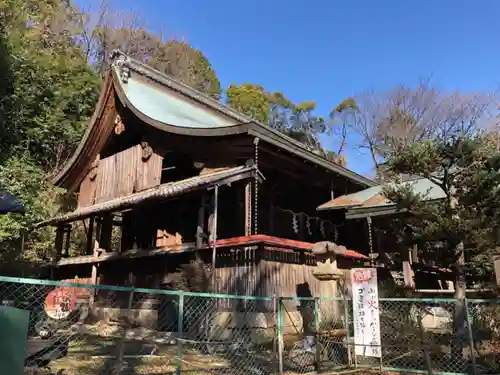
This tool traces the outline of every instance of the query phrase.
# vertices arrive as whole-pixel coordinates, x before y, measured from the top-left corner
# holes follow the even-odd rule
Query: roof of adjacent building
[[[384,196],[383,191],[384,185],[377,185],[355,193],[340,196],[329,201],[319,206],[317,210],[334,210],[343,209],[348,210],[351,215],[360,210],[368,213],[372,211],[391,208],[395,208],[395,203],[391,201]],[[420,178],[400,183],[399,185],[409,185],[414,193],[422,196],[424,200],[438,200],[446,197],[444,191],[436,184],[428,179]]]
[[[373,186],[375,182],[325,158],[309,149],[303,144],[266,125],[261,124],[221,103],[128,56],[119,51],[115,51],[111,68],[94,115],[84,136],[73,156],[54,180],[54,184],[67,187],[68,176],[74,176],[77,163],[87,164],[92,162],[102,144],[96,144],[105,132],[95,126],[103,115],[109,95],[114,92],[123,105],[142,121],[163,131],[178,134],[196,136],[220,136],[240,134],[249,134],[335,173],[363,187]]]

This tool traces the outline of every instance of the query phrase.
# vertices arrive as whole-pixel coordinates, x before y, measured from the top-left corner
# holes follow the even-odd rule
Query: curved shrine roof
[[[89,126],[80,144],[74,154],[54,180],[54,184],[68,188],[73,187],[81,181],[82,168],[91,164],[104,145],[112,130],[109,125],[105,126],[100,123],[104,121],[110,122],[105,109],[115,106],[114,96],[137,117],[145,123],[166,132],[192,136],[220,136],[240,134],[249,134],[326,169],[357,184],[362,188],[373,186],[374,182],[311,151],[301,143],[272,128],[256,122],[219,102],[120,52],[116,51],[113,58],[113,62],[96,109]]]
[[[120,85],[127,98],[137,111],[139,111],[150,118],[163,123],[180,127],[197,129],[202,128],[216,128],[232,126],[239,123],[208,111],[201,107],[195,106],[191,103],[187,102],[174,93],[155,87],[139,79],[137,75],[131,75],[126,82],[120,79]]]

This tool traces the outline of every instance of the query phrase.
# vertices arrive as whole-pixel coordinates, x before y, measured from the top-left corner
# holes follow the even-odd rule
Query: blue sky
[[[420,78],[432,75],[434,83],[442,89],[478,90],[498,88],[500,63],[500,30],[499,26],[500,1],[492,0],[477,1],[455,0],[372,1],[296,0],[253,0],[249,1],[207,0],[111,0],[112,7],[122,11],[135,10],[154,32],[162,31],[165,36],[182,37],[205,54],[215,69],[225,89],[231,82],[260,84],[270,91],[280,90],[294,101],[316,100],[319,114],[325,115],[342,99],[368,89],[383,89],[399,83],[414,83]],[[370,175],[372,171],[370,160],[351,144],[347,153],[348,167],[360,173]],[[92,0],[77,0],[78,4],[85,4]],[[331,140],[325,138],[324,146],[328,147]]]

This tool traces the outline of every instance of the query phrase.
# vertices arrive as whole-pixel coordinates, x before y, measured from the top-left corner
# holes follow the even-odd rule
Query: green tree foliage
[[[312,150],[322,153],[325,153],[320,144],[318,136],[328,130],[328,121],[322,117],[315,115],[316,103],[313,101],[306,101],[296,104],[287,98],[280,92],[271,93],[265,90],[262,86],[246,83],[241,85],[231,84],[226,91],[227,103],[231,107],[261,123],[266,124],[303,143]]]
[[[71,38],[65,36],[71,34],[57,22],[59,12],[66,12],[59,1],[19,1],[9,0],[15,5],[4,27],[3,39],[4,45],[2,61],[6,68],[3,72],[3,94],[0,99],[2,114],[0,118],[0,127],[1,157],[21,153],[28,150],[39,166],[48,172],[58,169],[70,155],[85,129],[87,120],[92,113],[99,94],[99,79],[90,66],[86,62],[81,51]]]
[[[461,123],[457,129],[448,128],[448,133],[444,136],[438,136],[431,140],[397,144],[390,154],[387,163],[390,172],[399,175],[404,174],[428,179],[440,187],[445,194],[445,198],[435,201],[427,201],[425,192],[417,194],[409,185],[389,185],[385,188],[387,197],[403,208],[408,209],[410,213],[402,223],[411,230],[411,242],[426,244],[435,264],[452,268],[454,275],[455,301],[454,322],[454,332],[457,336],[465,324],[465,305],[464,301],[467,281],[477,282],[481,273],[484,281],[492,281],[491,256],[498,247],[497,223],[499,218],[500,198],[500,154],[497,149],[481,135],[467,133]],[[462,358],[462,342],[454,342],[451,352],[454,361]]]
[[[417,142],[400,145],[390,154],[387,164],[391,173],[409,175],[429,179],[444,191],[446,198],[436,202],[429,203],[424,200],[426,192],[415,193],[409,185],[399,185],[395,188],[390,185],[386,188],[389,198],[401,206],[410,210],[411,214],[404,223],[412,229],[413,241],[421,243],[428,241],[439,241],[441,245],[435,254],[431,254],[437,265],[456,268],[462,255],[462,243],[465,247],[465,261],[476,271],[481,271],[485,274],[491,274],[491,262],[489,256],[497,247],[497,234],[495,228],[498,215],[500,192],[500,155],[495,147],[481,135],[471,135]]]
[[[32,230],[33,224],[54,215],[58,208],[60,193],[50,184],[50,177],[69,158],[79,141],[95,106],[99,93],[100,78],[86,61],[83,53],[73,38],[73,12],[68,2],[52,0],[38,1],[0,0],[1,16],[0,59],[1,66],[0,125],[0,186],[17,196],[25,205],[27,213],[23,216],[14,214],[0,216],[0,242],[4,259],[20,259],[36,263],[46,261],[52,241],[52,232],[49,228]],[[22,246],[25,252],[20,252]]]
[[[347,145],[348,135],[352,125],[352,123],[359,110],[358,104],[354,98],[346,98],[336,105],[330,114],[330,119],[332,123],[333,142],[335,147],[334,153],[337,158],[341,157],[343,161],[340,163],[345,165],[345,160],[343,157],[343,151]]]
[[[412,229],[413,240],[428,248],[428,253],[438,265],[455,268],[462,255],[462,246],[466,246],[466,261],[470,262],[479,270],[491,263],[482,261],[496,241],[491,225],[492,216],[497,212],[487,207],[497,198],[495,185],[500,177],[491,163],[497,158],[497,145],[483,132],[484,122],[488,119],[491,100],[489,96],[440,92],[421,85],[414,89],[401,87],[391,93],[390,105],[381,112],[383,116],[377,117],[375,139],[377,154],[386,158],[383,167],[383,176],[388,182],[406,180],[418,177],[429,179],[441,188],[447,198],[430,204],[412,192],[408,185],[402,185],[397,189],[392,188],[387,191],[392,199],[412,213],[403,224]],[[439,244],[439,249],[435,248],[434,244]]]
[[[95,64],[101,73],[105,72],[109,65],[111,53],[114,49],[118,49],[130,56],[137,59],[195,89],[217,100],[220,98],[221,90],[220,81],[210,63],[201,51],[192,47],[188,43],[178,40],[169,40],[164,42],[160,36],[152,34],[142,27],[114,27],[108,25],[99,27],[94,34],[96,40],[94,53],[95,57]]]
[[[243,114],[261,123],[268,124],[273,98],[272,94],[266,92],[262,86],[246,83],[241,85],[231,84],[226,91],[227,104],[234,109]]]
[[[21,200],[27,209],[25,215],[11,214],[0,216],[0,261],[2,265],[2,272],[18,273],[26,267],[45,263],[50,260],[50,250],[53,244],[53,230],[48,227],[32,230],[33,225],[55,215],[59,207],[56,203],[63,193],[51,184],[46,174],[28,154],[11,157],[4,161],[0,167],[0,183],[19,199]]]
[[[133,25],[116,27],[109,20],[107,8],[99,10],[99,22],[93,22],[91,14],[80,11],[71,0],[0,0],[0,186],[17,196],[24,203],[27,212],[24,216],[13,214],[0,216],[0,244],[4,260],[22,259],[28,262],[41,263],[47,261],[53,242],[53,234],[51,228],[37,229],[32,225],[51,217],[68,198],[50,184],[51,177],[61,168],[73,152],[81,138],[98,99],[102,73],[109,65],[109,53],[117,47],[146,63],[215,98],[220,95],[220,84],[214,70],[204,55],[184,42],[175,40],[163,42],[161,38]],[[78,230],[71,235],[79,236]]]

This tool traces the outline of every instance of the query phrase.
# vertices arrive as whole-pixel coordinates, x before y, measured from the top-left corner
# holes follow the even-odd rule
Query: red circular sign
[[[64,319],[68,317],[75,309],[76,305],[76,297],[75,288],[67,287],[57,287],[48,294],[45,301],[44,309],[48,316],[54,319]]]

